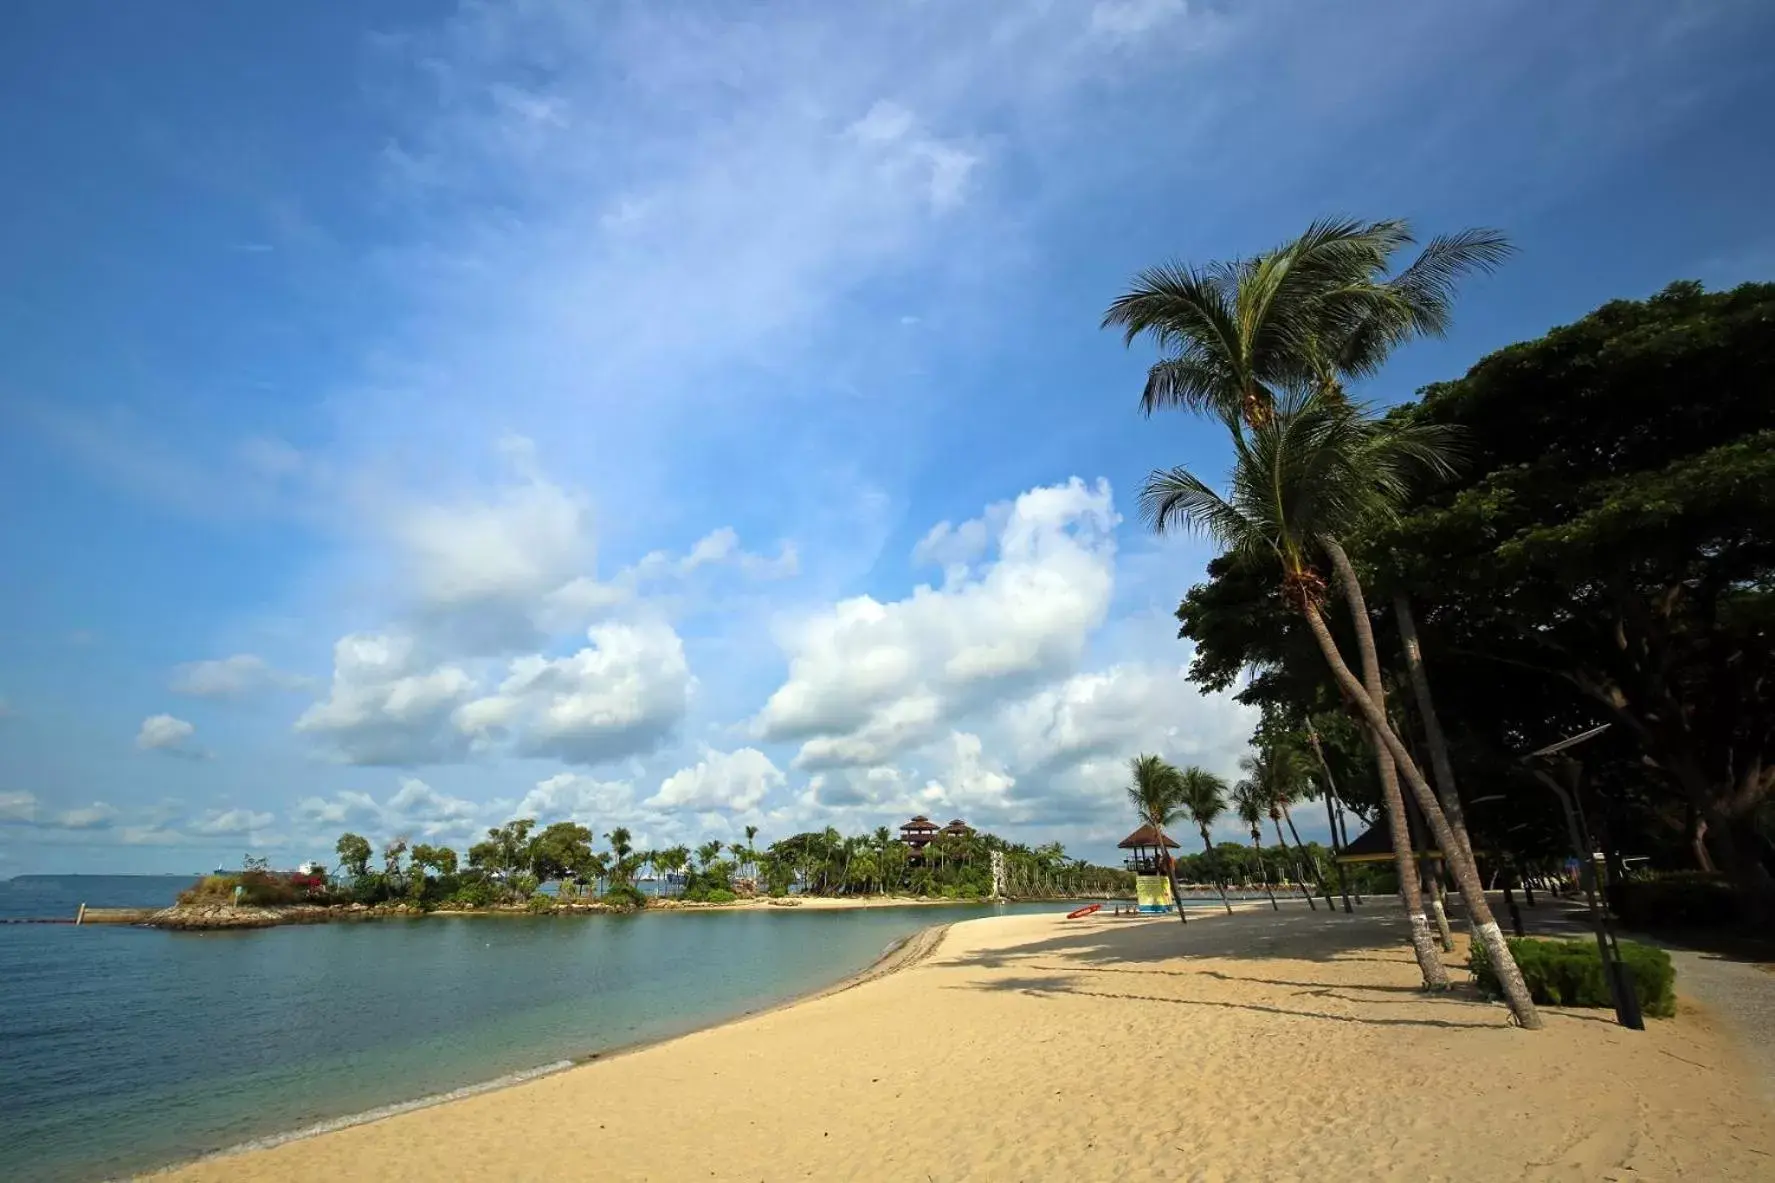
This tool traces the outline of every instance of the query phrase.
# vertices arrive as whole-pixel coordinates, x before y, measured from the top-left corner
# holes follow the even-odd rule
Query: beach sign
[[[1163,875],[1136,875],[1137,911],[1141,913],[1165,913],[1172,909],[1173,900],[1169,878]]]

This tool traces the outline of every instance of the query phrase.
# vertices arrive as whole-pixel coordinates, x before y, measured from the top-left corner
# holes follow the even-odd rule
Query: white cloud
[[[295,814],[301,820],[321,825],[362,825],[379,820],[383,814],[381,808],[370,794],[346,790],[327,798],[313,796],[301,799],[296,805]]]
[[[262,658],[253,654],[237,654],[225,658],[188,663],[175,669],[169,688],[175,693],[195,697],[230,698],[244,697],[266,689],[302,690],[313,684],[309,679],[274,669]]]
[[[334,674],[328,699],[310,706],[297,720],[295,729],[330,744],[347,762],[361,764],[402,764],[436,762],[462,758],[469,749],[469,736],[452,724],[451,714],[470,697],[475,683],[464,669],[450,663],[426,669],[417,660],[414,638],[400,634],[354,634],[341,638],[334,647]]]
[[[0,823],[15,824],[31,824],[37,819],[38,801],[34,794],[20,791],[0,792]]]
[[[70,809],[55,816],[54,823],[58,827],[71,830],[100,830],[110,828],[119,816],[119,811],[113,806],[104,802],[94,802],[87,806]]]
[[[663,781],[658,792],[646,802],[649,807],[664,810],[721,810],[742,811],[756,808],[770,791],[783,787],[786,777],[765,754],[749,746],[730,753],[708,750],[696,765],[677,771]]]
[[[602,824],[614,818],[619,820],[630,816],[634,805],[632,789],[628,782],[599,780],[575,773],[560,773],[540,781],[519,803],[514,812],[514,816],[535,818],[543,825],[559,820],[570,820],[588,824]]]
[[[524,482],[504,488],[494,500],[413,506],[397,519],[394,530],[410,561],[415,590],[425,602],[448,607],[479,606],[501,601],[529,602],[578,573],[593,557],[589,507],[578,497],[532,472]]]
[[[274,814],[247,809],[236,808],[223,811],[213,811],[190,824],[193,833],[207,837],[251,835],[272,826],[276,819]]]
[[[693,682],[680,638],[670,626],[659,622],[595,624],[587,634],[593,645],[558,660],[532,655],[514,660],[496,693],[465,703],[455,716],[459,730],[485,744],[510,737],[514,750],[522,754],[555,756],[573,763],[594,763],[653,750],[685,714]]]
[[[1149,33],[1161,25],[1185,16],[1188,9],[1187,0],[1097,0],[1090,12],[1089,26],[1092,33],[1115,40],[1127,40]]]
[[[1016,498],[995,534],[996,557],[976,575],[949,579],[941,589],[919,586],[909,598],[884,604],[867,595],[844,601],[784,629],[783,643],[790,656],[789,679],[773,693],[754,725],[763,739],[804,741],[800,759],[808,767],[877,763],[934,735],[939,718],[958,716],[1017,685],[1068,673],[1081,657],[1090,634],[1102,623],[1112,593],[1115,515],[1107,482],[1089,486],[1076,479],[1064,485],[1033,489]],[[972,532],[967,524],[938,541]]]
[[[136,736],[136,746],[142,750],[191,757],[204,754],[191,744],[195,731],[194,724],[167,714],[160,714],[145,718]]]
[[[399,790],[388,800],[384,811],[386,815],[422,823],[459,822],[478,818],[485,810],[484,806],[474,802],[440,793],[422,780],[408,777],[402,779]]]

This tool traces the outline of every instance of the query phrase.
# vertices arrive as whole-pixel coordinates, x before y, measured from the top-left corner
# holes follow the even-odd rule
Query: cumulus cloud
[[[509,738],[514,750],[524,755],[553,756],[574,763],[594,763],[652,751],[684,715],[693,683],[681,640],[670,626],[657,621],[632,624],[613,623],[593,626],[586,635],[592,644],[567,657],[552,660],[534,654],[511,661],[508,675],[493,694],[465,703],[455,717],[459,730],[485,744]]]
[[[547,594],[584,575],[595,557],[591,509],[584,497],[544,478],[536,467],[529,440],[507,440],[503,450],[518,469],[520,479],[495,491],[491,496],[413,504],[395,512],[390,528],[402,561],[406,583],[418,600],[419,611],[434,629],[448,630],[457,642],[471,648],[518,646],[535,640],[534,612]]]
[[[176,668],[169,687],[174,693],[194,697],[219,698],[241,698],[269,689],[295,690],[308,688],[313,683],[307,678],[277,670],[262,658],[253,654],[237,654],[225,658],[188,663]]]
[[[195,726],[189,722],[167,714],[160,714],[145,718],[136,737],[136,746],[142,750],[188,757],[197,757],[204,754],[192,743],[195,733]]]
[[[413,764],[461,759],[468,752],[470,736],[452,724],[452,712],[470,698],[475,681],[458,665],[444,664],[427,668],[418,661],[414,638],[401,634],[351,634],[340,639],[334,646],[334,673],[328,698],[309,707],[296,721],[296,729],[329,745],[347,762],[359,764]]]
[[[502,802],[475,802],[442,792],[420,779],[405,776],[394,793],[380,803],[372,794],[356,791],[342,791],[328,797],[311,796],[298,802],[292,815],[320,840],[324,832],[338,830],[361,830],[374,840],[383,841],[399,836],[429,841],[466,842],[474,839],[500,810]]]
[[[804,740],[799,759],[806,768],[875,763],[935,735],[939,719],[963,714],[1005,688],[1070,672],[1108,609],[1113,580],[1115,514],[1107,481],[1090,486],[1076,479],[1063,485],[1033,489],[1014,500],[993,536],[996,557],[976,574],[950,579],[940,589],[922,585],[907,599],[883,603],[868,595],[846,600],[784,629],[783,643],[791,658],[788,680],[772,694],[754,725],[766,740]]]
[[[742,811],[756,808],[772,790],[783,787],[786,777],[765,754],[749,746],[730,753],[708,750],[696,765],[677,771],[663,781],[658,792],[646,802],[649,807],[664,810],[727,810]]]
[[[579,774],[567,772],[554,775],[538,782],[525,796],[514,811],[515,816],[536,818],[541,825],[560,820],[570,820],[588,824],[602,823],[613,818],[621,819],[630,816],[634,805],[632,788],[627,781],[603,781]]]

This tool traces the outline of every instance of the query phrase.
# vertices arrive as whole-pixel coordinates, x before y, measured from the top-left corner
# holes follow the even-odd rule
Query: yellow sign
[[[1141,912],[1168,912],[1174,902],[1168,877],[1160,875],[1138,875],[1136,879],[1137,910]]]

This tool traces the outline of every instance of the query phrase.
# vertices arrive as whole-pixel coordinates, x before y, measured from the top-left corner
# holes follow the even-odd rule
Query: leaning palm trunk
[[[1263,857],[1261,842],[1258,832],[1254,829],[1252,833],[1252,843],[1257,857],[1258,869],[1268,898],[1273,910],[1279,911],[1279,905],[1275,897],[1267,865]]]
[[[1394,606],[1408,673],[1430,756],[1437,793],[1451,830],[1455,835],[1462,851],[1471,860],[1473,854],[1446,741],[1433,703],[1413,614],[1407,597],[1401,593],[1394,595]]]
[[[1327,905],[1328,911],[1335,912],[1335,904],[1319,863],[1310,853],[1301,839],[1288,807],[1285,802],[1281,807],[1284,820],[1288,823],[1289,830],[1303,863],[1312,873],[1313,878]]]
[[[1516,1022],[1526,1029],[1539,1029],[1542,1024],[1515,960],[1489,907],[1473,859],[1458,845],[1433,791],[1389,724],[1382,706],[1356,678],[1340,655],[1319,604],[1310,600],[1302,604],[1305,618],[1344,695],[1360,709],[1372,732],[1385,747],[1413,793],[1438,845],[1443,849],[1467,906],[1476,938],[1483,944]],[[1365,654],[1373,652],[1373,635],[1359,586],[1346,554],[1334,539],[1322,540],[1336,567],[1355,618],[1359,644]]]
[[[1347,846],[1347,840],[1340,840],[1336,814],[1334,807],[1337,791],[1334,778],[1329,765],[1325,758],[1316,729],[1309,724],[1308,737],[1325,779],[1325,798],[1329,828],[1334,851],[1334,857],[1345,913],[1350,915],[1353,911],[1347,872],[1340,847]]]
[[[1311,892],[1307,887],[1298,858],[1290,854],[1288,843],[1281,830],[1280,818],[1272,815],[1272,823],[1276,831],[1278,845],[1284,856],[1284,866],[1292,866],[1294,879],[1311,910],[1316,911],[1316,906]]]
[[[1415,863],[1408,819],[1393,756],[1369,724],[1402,902],[1409,921],[1411,944],[1427,989],[1444,990],[1450,986],[1447,970],[1436,952]],[[1377,657],[1373,644],[1372,630],[1363,627],[1367,622],[1366,607],[1346,555],[1341,563],[1342,548],[1331,540],[1323,540],[1328,551],[1336,550],[1332,556],[1356,629],[1365,680],[1363,699],[1382,695]],[[1325,654],[1329,663],[1343,664],[1333,641]],[[1310,621],[1318,606],[1307,605],[1307,614]]]
[[[1410,681],[1429,751],[1438,796],[1452,832],[1462,852],[1469,861],[1474,861],[1472,848],[1446,742],[1434,707],[1409,598],[1399,592],[1393,599]],[[1452,951],[1453,943],[1439,893],[1433,897],[1444,947]]]
[[[1232,912],[1224,877],[1216,875],[1216,884],[1225,909],[1229,916]],[[1212,860],[1213,850],[1209,833],[1206,826],[1199,827],[1204,845],[1205,852]]]

